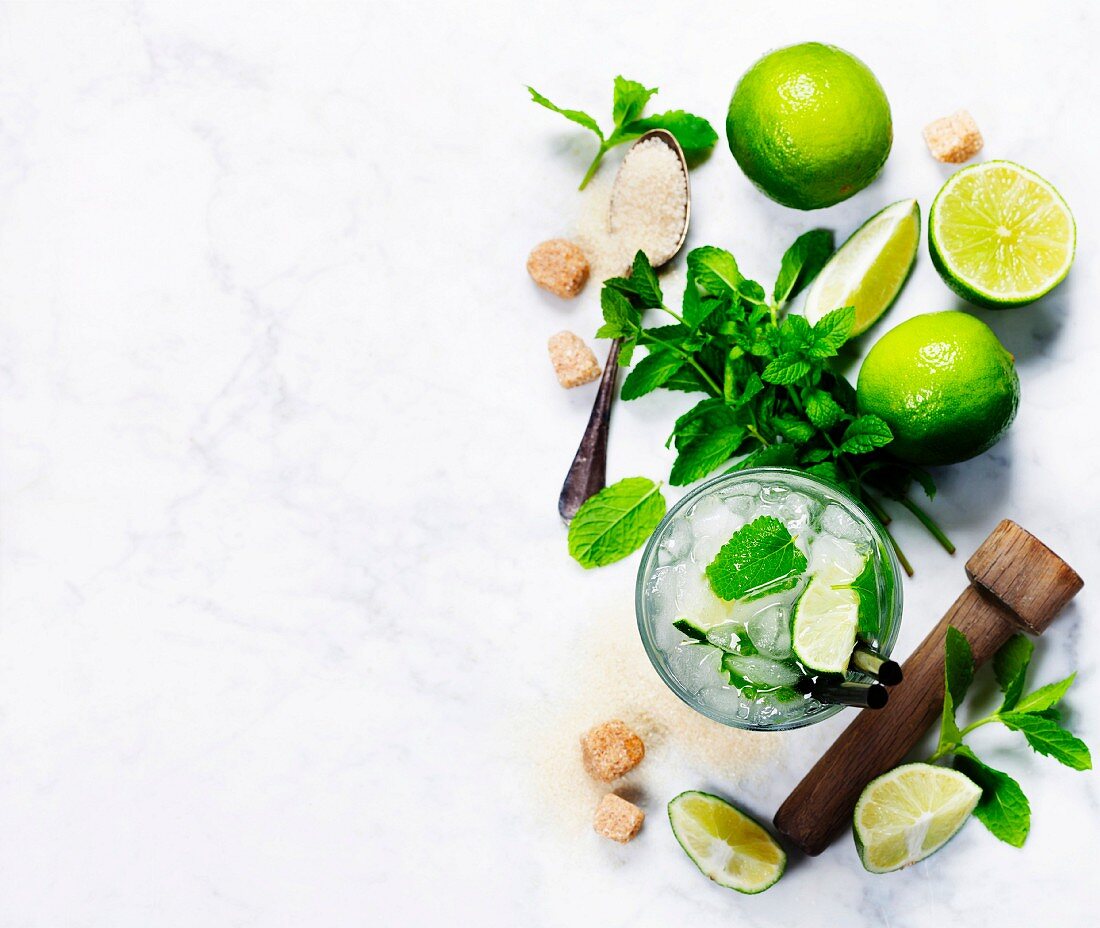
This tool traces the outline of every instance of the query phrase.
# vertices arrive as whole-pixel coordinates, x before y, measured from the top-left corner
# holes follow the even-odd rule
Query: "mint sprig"
[[[568,534],[569,552],[585,569],[609,564],[622,559],[641,547],[655,530],[666,511],[666,503],[658,484],[644,477],[630,477],[607,487],[587,500],[580,508],[570,523]]]
[[[705,570],[712,589],[717,596],[728,601],[743,598],[756,598],[765,594],[794,587],[807,566],[806,557],[796,545],[796,539],[779,519],[769,516],[762,516],[739,529],[721,549]]]
[[[629,367],[640,347],[645,353],[622,384],[622,398],[634,401],[658,389],[704,394],[692,408],[677,419],[670,441],[678,453],[669,479],[672,485],[687,485],[724,466],[728,471],[768,464],[795,467],[841,486],[868,506],[884,526],[889,520],[878,495],[899,501],[951,552],[955,549],[934,521],[908,496],[915,483],[931,498],[936,489],[928,472],[890,456],[891,430],[880,417],[858,413],[855,390],[832,364],[851,334],[856,315],[851,307],[839,307],[811,326],[805,317],[784,312],[788,303],[811,282],[833,252],[832,233],[816,229],[799,237],[784,254],[770,300],[761,284],[746,278],[732,253],[714,246],[697,247],[686,256],[687,280],[680,312],[667,306],[652,267],[643,252],[636,255],[630,276],[606,280],[601,294],[604,322],[597,336],[622,339],[620,363]],[[668,315],[675,324],[647,328],[643,316],[654,309]],[[908,573],[912,568],[891,535],[891,543]]]
[[[647,88],[641,83],[623,78],[620,74],[614,81],[612,117],[615,128],[606,136],[595,119],[583,111],[561,108],[530,86],[527,87],[533,101],[594,133],[599,141],[598,150],[580,185],[582,191],[593,176],[607,151],[621,144],[632,141],[654,129],[665,129],[674,135],[691,165],[703,157],[714,147],[718,137],[716,132],[707,120],[681,110],[674,110],[646,117],[641,116],[649,100],[658,92],[658,88]]]
[[[999,839],[1017,847],[1022,846],[1030,829],[1030,806],[1019,784],[1008,775],[984,763],[964,740],[972,731],[997,721],[1012,730],[1021,732],[1034,750],[1076,770],[1092,769],[1089,748],[1062,725],[1056,707],[1074,682],[1075,674],[1022,695],[1034,645],[1022,634],[1013,635],[993,658],[993,671],[1004,697],[1001,707],[993,713],[960,728],[957,712],[974,677],[974,667],[971,649],[965,635],[952,626],[948,628],[945,643],[945,696],[938,747],[929,762],[951,756],[954,766],[982,788],[984,794],[973,814]]]

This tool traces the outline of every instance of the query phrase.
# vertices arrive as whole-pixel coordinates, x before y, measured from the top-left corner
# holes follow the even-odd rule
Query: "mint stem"
[[[608,149],[607,143],[602,141],[595,157],[584,176],[578,190],[584,190],[598,168],[604,155]]]
[[[949,554],[954,554],[956,550],[955,546],[938,525],[929,515],[908,497],[904,497],[899,500],[904,507],[909,510],[936,539]]]

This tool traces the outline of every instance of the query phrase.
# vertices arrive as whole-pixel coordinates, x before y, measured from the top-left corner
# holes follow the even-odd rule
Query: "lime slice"
[[[758,823],[728,802],[714,795],[697,791],[686,791],[671,800],[668,807],[670,822],[674,835],[688,856],[707,877],[724,887],[748,894],[756,894],[767,889],[779,880],[786,866],[786,854],[773,837]]]
[[[852,579],[846,572],[835,568],[828,568],[812,579],[794,608],[793,631],[793,650],[800,662],[808,668],[821,672],[845,673],[854,647],[859,618],[859,597],[851,587]]]
[[[982,796],[982,789],[963,774],[953,769],[922,763],[913,763],[898,767],[872,781],[864,790],[856,805],[853,822],[856,845],[864,868],[875,873],[890,872],[924,859],[934,853],[961,829]]]
[[[804,309],[805,316],[812,325],[829,312],[841,307],[853,306],[856,314],[852,335],[863,333],[886,312],[898,295],[914,264],[920,239],[920,213],[917,201],[909,199],[890,205],[869,219],[836,252],[818,275],[808,293]]]
[[[946,284],[967,301],[993,308],[1025,305],[1046,294],[1065,278],[1075,257],[1076,229],[1070,209],[1055,188],[1034,172],[1008,161],[991,161],[962,169],[951,176],[937,195],[930,210],[929,247],[933,262]]]

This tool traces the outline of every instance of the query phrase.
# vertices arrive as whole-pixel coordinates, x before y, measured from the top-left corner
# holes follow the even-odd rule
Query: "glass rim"
[[[710,492],[716,485],[743,479],[752,475],[779,475],[798,478],[818,486],[839,497],[865,525],[885,553],[884,560],[892,574],[894,595],[891,620],[880,641],[880,651],[885,658],[890,655],[900,630],[903,602],[901,566],[881,524],[862,503],[836,484],[794,468],[779,466],[762,466],[724,473],[702,483],[686,494],[668,510],[650,537],[643,551],[635,586],[635,602],[636,622],[643,647],[652,666],[668,688],[690,708],[727,727],[751,731],[786,731],[807,727],[832,717],[847,707],[840,705],[827,706],[811,715],[777,724],[761,725],[724,715],[692,696],[668,670],[658,656],[663,653],[656,645],[646,625],[644,601],[646,583],[652,572],[661,536],[667,526],[689,504]]]

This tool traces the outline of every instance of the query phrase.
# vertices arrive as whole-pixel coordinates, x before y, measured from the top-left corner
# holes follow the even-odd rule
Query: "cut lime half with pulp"
[[[856,805],[853,823],[856,846],[864,867],[874,873],[891,872],[926,858],[939,849],[963,827],[982,795],[982,789],[963,774],[953,769],[922,763],[913,763],[898,767],[872,781],[864,790]]]
[[[697,791],[686,791],[671,800],[668,807],[670,822],[674,835],[688,856],[704,875],[722,886],[747,894],[755,894],[766,890],[780,879],[786,866],[786,854],[776,841],[761,825],[728,802],[714,795]]]
[[[966,300],[992,309],[1028,304],[1049,292],[1065,278],[1075,257],[1076,229],[1070,209],[1055,188],[1034,172],[1009,161],[992,161],[965,168],[951,176],[937,195],[931,207],[929,222],[929,248],[934,265],[947,285]]]
[[[794,653],[801,663],[812,670],[831,673],[845,673],[854,647],[859,621],[859,597],[851,587],[852,579],[845,571],[835,568],[824,570],[812,579],[794,608],[792,641]]]
[[[892,204],[873,216],[850,237],[832,257],[818,275],[809,290],[804,309],[807,320],[813,325],[830,311],[851,305],[855,310],[855,322],[851,335],[857,335],[865,331],[887,311],[898,295],[914,264],[920,240],[920,211],[916,200],[910,199]]]

